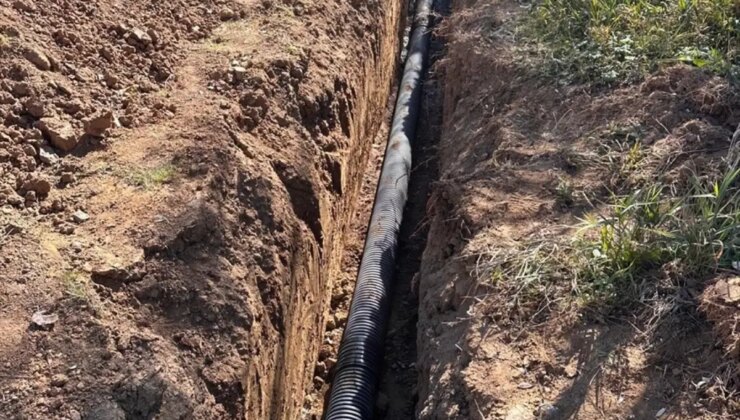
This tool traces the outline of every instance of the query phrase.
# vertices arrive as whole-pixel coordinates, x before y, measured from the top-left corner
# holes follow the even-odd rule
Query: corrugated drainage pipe
[[[433,0],[417,0],[413,30],[395,108],[391,130],[378,185],[355,290],[347,324],[341,344],[328,406],[325,416],[325,420],[350,419],[372,419],[381,364],[385,331],[389,313],[389,297],[394,269],[398,234],[407,197],[408,182],[411,168],[411,141],[414,137],[420,106],[423,74],[428,52],[429,40],[429,29]]]

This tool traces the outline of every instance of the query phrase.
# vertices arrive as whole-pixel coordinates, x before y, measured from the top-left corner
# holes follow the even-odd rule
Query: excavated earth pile
[[[399,27],[406,8],[400,1],[214,0],[145,1],[0,0],[0,336],[0,418],[118,419],[123,418],[300,418],[318,402],[303,397],[324,381],[314,377],[322,344],[333,281],[341,276],[344,243],[353,218],[372,145],[387,111],[386,104],[397,66]]]

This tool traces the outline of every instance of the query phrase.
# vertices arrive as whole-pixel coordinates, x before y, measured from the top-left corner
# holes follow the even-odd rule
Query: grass
[[[479,270],[490,278],[490,283],[510,299],[507,304],[514,317],[530,319],[558,300],[564,300],[561,304],[574,304],[586,310],[602,314],[632,308],[659,287],[676,290],[688,284],[694,284],[721,269],[731,269],[740,259],[740,159],[725,163],[724,173],[714,179],[696,174],[690,184],[680,191],[676,186],[653,182],[623,195],[613,195],[606,205],[596,207],[595,211],[570,228],[568,237],[553,239],[532,239],[516,244],[498,247],[486,255],[484,261],[479,261]]]
[[[740,76],[740,3],[736,0],[542,0],[535,3],[522,28],[522,33],[546,63],[546,72],[565,83],[580,82],[609,85],[635,81],[665,64],[685,62],[737,80]]]
[[[129,185],[146,189],[148,189],[172,182],[178,172],[175,166],[171,164],[165,164],[152,168],[145,168],[133,170],[124,174],[124,178]]]
[[[87,290],[87,285],[82,274],[75,271],[65,271],[62,276],[62,281],[65,293],[67,295],[76,300],[84,302],[88,302],[89,298]]]

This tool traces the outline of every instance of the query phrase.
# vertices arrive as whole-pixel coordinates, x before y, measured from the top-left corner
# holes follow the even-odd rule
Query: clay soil
[[[679,181],[690,173],[709,174],[727,154],[740,117],[739,92],[727,80],[685,65],[668,65],[636,85],[596,89],[586,85],[561,86],[538,72],[516,34],[517,21],[525,12],[518,2],[463,0],[453,2],[453,11],[441,32],[448,41],[446,56],[435,69],[444,88],[443,124],[439,149],[439,178],[429,202],[430,232],[419,275],[418,367],[419,371],[417,418],[452,419],[562,419],[737,418],[740,414],[738,402],[738,301],[740,297],[737,273],[720,272],[706,278],[685,280],[679,288],[660,289],[640,304],[601,316],[562,304],[569,295],[551,292],[552,299],[527,308],[517,307],[517,289],[497,287],[486,265],[499,250],[521,246],[532,238],[567,238],[578,219],[611,197],[611,192],[624,193],[647,181]],[[604,135],[622,138],[634,129],[647,160],[625,180],[597,163]],[[564,201],[563,184],[576,192]],[[675,278],[668,267],[664,267],[666,279]]]
[[[319,373],[330,355],[321,351],[325,326],[343,322],[332,313],[332,289],[348,289],[357,249],[343,253],[358,208],[363,184],[372,148],[387,111],[386,105],[397,67],[399,25],[404,11],[400,2],[235,0],[121,1],[0,0],[0,418],[36,419],[263,418],[293,419],[308,416],[316,405],[303,397],[324,386]]]

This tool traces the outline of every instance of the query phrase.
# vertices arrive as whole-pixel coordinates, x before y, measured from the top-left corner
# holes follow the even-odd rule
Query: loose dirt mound
[[[717,293],[706,290],[709,323],[697,307],[704,282],[671,273],[669,264],[657,285],[636,310],[612,311],[606,319],[566,303],[576,279],[564,277],[530,297],[529,279],[538,276],[539,259],[523,260],[523,244],[569,237],[573,226],[591,210],[602,211],[613,193],[626,194],[651,179],[678,185],[694,174],[710,177],[728,152],[731,136],[740,119],[738,94],[725,80],[688,66],[667,67],[638,86],[593,92],[585,86],[558,86],[544,79],[526,61],[515,33],[516,19],[523,13],[515,2],[459,2],[445,33],[449,37],[448,56],[438,70],[445,73],[445,122],[440,148],[440,182],[431,201],[431,231],[420,274],[419,355],[420,381],[418,413],[421,418],[491,419],[570,418],[713,418],[737,416],[740,410],[735,397],[738,378],[732,357],[717,348],[713,327],[729,338],[734,310]],[[498,281],[508,267],[502,260],[522,262],[514,287]],[[643,158],[630,160],[629,146],[637,145]],[[730,281],[721,281],[714,288],[730,287]]]
[[[305,394],[312,386],[332,283],[342,267],[342,251],[374,135],[379,128],[396,64],[400,2],[338,2],[330,8],[310,1],[0,1],[0,272],[0,356],[0,418],[179,418],[299,418]]]

